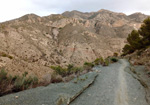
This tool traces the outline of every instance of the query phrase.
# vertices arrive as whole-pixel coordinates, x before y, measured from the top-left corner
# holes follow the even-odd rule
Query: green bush
[[[113,55],[113,56],[118,57],[118,53],[116,51]]]
[[[110,61],[108,60],[110,59],[106,58],[104,64],[104,66],[109,66]]]
[[[9,59],[13,59],[13,57],[12,56],[8,56]]]
[[[51,67],[56,73],[57,74],[58,74],[64,77],[69,75],[75,73],[82,71],[82,68],[80,67],[74,67],[74,65],[70,64],[66,67],[68,68],[64,68],[60,66],[51,66]]]
[[[51,66],[51,67],[56,73],[60,75],[65,76],[67,75],[67,69],[63,68],[60,66]]]
[[[97,58],[94,62],[95,65],[99,65],[100,64],[104,66],[110,65],[109,64],[110,62],[108,58],[104,59],[102,58],[104,57],[99,57],[101,58]]]
[[[3,52],[0,52],[0,56],[4,57],[8,57],[9,59],[13,59],[13,57]]]
[[[94,61],[95,66],[96,65],[100,65],[98,64],[105,65],[105,59],[102,57],[98,58]]]
[[[86,62],[85,61],[84,66],[93,67],[94,67],[94,64],[90,62]]]
[[[73,64],[69,64],[67,67],[67,73],[68,75],[82,71],[81,70],[81,68],[77,67],[76,68]]]
[[[3,53],[2,54],[3,57],[7,57],[7,54]]]
[[[114,58],[111,58],[112,63],[113,62],[117,62],[118,60],[119,59],[112,57]]]
[[[94,67],[94,64],[90,62],[85,62],[84,64],[85,66]]]
[[[85,70],[90,71],[94,66],[94,64],[90,62],[85,62],[83,67],[84,67]]]
[[[101,61],[100,58],[97,58],[94,62],[95,65],[99,65]]]
[[[104,60],[102,56],[100,59],[100,62],[103,66],[104,64]]]
[[[72,73],[74,70],[74,65],[73,64],[69,64],[67,67],[67,73],[68,75]]]

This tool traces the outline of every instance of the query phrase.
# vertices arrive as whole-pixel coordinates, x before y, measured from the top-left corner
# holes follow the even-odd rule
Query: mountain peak
[[[137,21],[142,21],[146,18],[148,17],[148,16],[140,12],[135,12],[137,13],[134,13],[128,16],[129,17],[132,19],[135,19]]]
[[[75,10],[70,11],[73,12],[81,13],[82,12]]]
[[[34,19],[39,17],[41,17],[35,14],[31,13],[32,14],[27,14],[19,18],[22,20]]]
[[[67,11],[62,14],[74,13],[82,13],[82,12],[75,10],[71,10],[73,11]]]
[[[100,9],[100,10],[96,12],[111,12],[111,11],[104,9]]]
[[[132,15],[146,15],[140,12],[138,12],[131,14]],[[129,16],[130,16],[130,15],[129,15]]]
[[[109,10],[103,9],[100,10],[96,12],[101,13],[113,13],[121,15],[126,15],[126,14],[118,12],[114,12]]]

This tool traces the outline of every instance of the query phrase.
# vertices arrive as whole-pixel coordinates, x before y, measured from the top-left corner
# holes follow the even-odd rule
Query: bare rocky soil
[[[117,13],[106,10],[101,10],[97,12],[87,13],[83,13],[76,11],[66,12],[61,15],[52,15],[44,17],[40,17],[34,14],[28,14],[17,19],[1,23],[0,24],[0,67],[5,67],[8,73],[15,75],[21,74],[26,71],[32,76],[37,76],[41,79],[47,75],[53,73],[49,66],[56,65],[65,66],[69,64],[73,64],[79,66],[80,66],[86,61],[90,62],[101,56],[105,57],[113,55],[114,52],[121,53],[121,50],[125,43],[126,38],[128,34],[132,29],[136,29],[140,27],[141,23],[147,16],[143,14],[139,13],[131,14],[133,15],[128,16],[122,13]]]
[[[137,64],[137,66],[140,65],[144,65],[146,68],[146,73],[149,74],[150,74],[150,48],[146,48],[148,49],[142,49],[138,51],[136,51],[133,53],[126,56],[124,57],[128,59],[129,59],[129,60],[131,64],[136,66]]]

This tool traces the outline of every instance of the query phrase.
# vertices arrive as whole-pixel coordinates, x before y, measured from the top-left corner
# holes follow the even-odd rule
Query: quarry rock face
[[[69,64],[73,64],[79,66],[80,66],[86,61],[90,62],[101,56],[106,57],[113,55],[114,52],[121,53],[122,49],[126,42],[126,38],[130,32],[134,29],[138,29],[143,21],[147,16],[143,14],[138,13],[128,16],[121,13],[117,13],[106,10],[101,10],[97,12],[85,13],[76,11],[66,12],[61,15],[53,15],[42,17],[38,16],[34,14],[28,14],[20,18],[5,22],[0,23],[0,67],[5,67],[8,72],[15,75],[17,74],[21,74],[26,71],[32,75],[36,75],[41,79],[45,74],[53,72],[52,71],[49,66],[56,65],[65,66]]]

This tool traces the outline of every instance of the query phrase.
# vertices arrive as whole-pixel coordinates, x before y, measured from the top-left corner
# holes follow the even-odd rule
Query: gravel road
[[[46,87],[40,87],[33,89],[31,89],[24,91],[12,94],[1,97],[0,98],[0,105],[66,105],[68,104],[79,95],[95,81],[95,77],[96,78],[98,73],[94,72],[90,72],[78,77],[67,83],[61,83],[51,84]]]
[[[147,101],[146,92],[145,88],[142,85],[132,74],[130,70],[130,66],[128,62],[127,61],[122,59],[118,62],[106,67],[99,66],[94,68],[98,72],[91,72],[81,76],[78,78],[76,78],[68,83],[50,84],[49,86],[45,87],[41,87],[34,89],[32,89],[13,94],[8,95],[1,97],[0,98],[0,105],[68,105],[66,104],[73,105],[150,105]],[[17,99],[14,97],[18,96],[18,98]],[[76,83],[74,82],[77,81]]]
[[[70,104],[72,105],[149,105],[145,99],[146,93],[144,88],[137,79],[133,78],[132,75],[125,71],[125,69],[129,69],[129,63],[125,60],[120,60],[118,63],[112,64],[108,67],[97,67],[96,69],[101,71],[95,81],[93,85],[87,89],[75,100]]]

